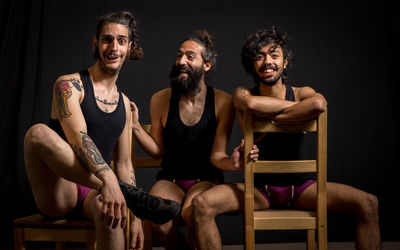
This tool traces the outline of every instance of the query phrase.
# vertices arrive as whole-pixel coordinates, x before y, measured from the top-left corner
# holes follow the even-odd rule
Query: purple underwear
[[[269,185],[261,186],[258,185],[254,187],[261,192],[269,204],[270,207],[280,208],[287,207],[291,207],[295,202],[304,190],[317,181],[314,180],[309,180],[300,186],[273,186]]]
[[[197,179],[191,180],[180,180],[174,179],[172,180],[167,180],[174,183],[179,187],[186,193],[191,187],[200,182],[204,180]],[[217,179],[213,181],[209,181],[217,185],[221,183],[219,179]],[[166,180],[165,178],[164,180]]]
[[[39,213],[47,219],[50,220],[55,220],[68,218],[69,219],[80,219],[84,218],[83,213],[83,205],[84,201],[88,194],[91,190],[91,188],[77,184],[77,192],[78,196],[76,205],[74,209],[65,215],[60,217],[54,216],[50,216],[46,215],[39,210]]]
[[[77,185],[77,191],[78,195],[77,206],[82,206],[85,199],[88,194],[91,190],[91,188],[78,184]]]

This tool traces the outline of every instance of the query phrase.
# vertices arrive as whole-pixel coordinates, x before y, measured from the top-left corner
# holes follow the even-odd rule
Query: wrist
[[[116,177],[110,166],[106,165],[98,169],[94,174],[97,177],[103,182],[107,182],[108,181],[116,178]]]

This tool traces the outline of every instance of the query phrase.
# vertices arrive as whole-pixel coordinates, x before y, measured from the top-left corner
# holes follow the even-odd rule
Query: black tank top
[[[305,146],[306,141],[311,134],[297,133],[267,133],[260,141],[255,143],[259,149],[259,160],[300,160],[311,159],[309,151],[314,149],[314,147],[307,150]],[[265,185],[265,184],[277,186],[303,185],[307,180],[314,179],[314,175],[307,173],[293,174],[255,174],[255,181],[256,185]],[[291,101],[296,101],[292,87],[286,84],[286,90],[285,99]],[[253,95],[259,95],[259,88],[257,87],[252,90]],[[255,134],[256,139],[259,134]]]
[[[214,89],[207,85],[207,90],[204,111],[198,123],[191,126],[186,126],[181,120],[179,113],[179,102],[180,96],[176,91],[172,90],[170,101],[167,121],[163,132],[164,144],[164,149],[162,161],[162,168],[157,175],[157,180],[166,179],[170,180],[177,179],[183,180],[188,179],[213,180],[218,179],[222,180],[222,171],[213,166],[210,161],[210,156],[217,126],[217,122],[215,112]]]
[[[94,91],[88,70],[85,70],[80,72],[81,79],[83,84],[85,93],[84,98],[80,106],[81,106],[82,112],[86,122],[87,129],[87,133],[99,150],[104,160],[109,164],[111,163],[113,149],[123,131],[126,119],[125,109],[122,94],[119,90],[119,100],[116,109],[110,113],[103,112],[98,106],[95,99]],[[59,122],[57,119],[50,119],[49,127],[56,131],[62,138],[66,140],[65,135]]]

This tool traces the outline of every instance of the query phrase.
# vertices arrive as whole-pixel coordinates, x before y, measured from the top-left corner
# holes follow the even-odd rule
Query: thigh
[[[100,200],[100,196],[101,194],[99,192],[95,190],[91,190],[85,199],[83,205],[83,213],[85,217],[94,221],[95,221],[96,218],[100,218],[102,213],[102,203]]]
[[[211,207],[217,210],[219,214],[237,211],[244,211],[244,183],[230,183],[215,186],[201,194],[202,196],[207,202]],[[268,204],[264,196],[256,189],[254,191],[255,196],[254,203],[255,210],[260,210],[268,208]]]
[[[158,180],[153,186],[150,191],[150,194],[158,196],[162,198],[167,199],[173,200],[181,204],[182,204],[185,194],[185,192],[173,182],[166,180]]]
[[[76,158],[70,146],[56,133],[44,124],[39,124],[32,127],[27,133],[24,144],[24,156],[27,175],[30,182],[35,201],[39,209],[45,214],[51,216],[61,216],[73,210],[76,205],[77,199],[77,188],[75,183],[62,178],[55,173],[41,155],[42,154],[48,155],[48,157],[52,157],[61,151],[65,155],[65,159],[69,159],[71,167]],[[47,143],[47,149],[39,146],[38,145]],[[67,161],[63,161],[62,164],[68,164]],[[46,152],[40,152],[46,150]]]
[[[348,185],[330,182],[327,182],[327,207],[328,211],[337,212],[344,212],[355,211],[363,198],[368,194],[361,190],[355,188]],[[308,209],[316,209],[316,199],[317,187],[316,183],[309,187],[301,194],[296,202],[295,206],[299,208]]]

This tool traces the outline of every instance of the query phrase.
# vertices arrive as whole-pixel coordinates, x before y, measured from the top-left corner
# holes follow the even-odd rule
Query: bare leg
[[[216,226],[215,217],[220,214],[233,211],[243,211],[244,189],[244,183],[233,183],[231,184],[218,185],[196,196],[192,201],[193,205],[194,225],[196,242],[199,249],[209,249],[218,250],[222,249],[222,244],[217,225]],[[259,210],[268,208],[268,203],[260,192],[255,189],[255,210]]]
[[[176,225],[177,221],[175,220],[171,220],[164,224],[160,225],[152,224],[153,230],[157,237],[165,247],[167,249],[188,249],[189,247],[185,238],[180,232]],[[177,185],[169,181],[164,180],[160,180],[151,188],[150,193],[157,196],[167,199],[173,200],[181,204],[182,204],[185,194]]]
[[[195,240],[194,235],[193,220],[193,216],[192,201],[194,197],[203,192],[216,185],[211,182],[207,181],[203,181],[193,186],[188,190],[184,199],[182,210],[182,218],[184,221],[188,229],[188,242],[191,249],[195,249]]]
[[[69,212],[75,207],[77,200],[77,190],[75,182],[96,189],[101,188],[101,181],[96,177],[82,167],[68,143],[58,136],[58,134],[44,124],[38,124],[31,127],[25,135],[24,144],[24,156],[27,175],[30,182],[36,203],[40,210],[47,215],[52,216],[62,216]]]
[[[85,217],[86,217],[94,221],[96,230],[97,248],[99,250],[121,250],[125,249],[125,244],[124,231],[121,227],[119,222],[115,229],[105,225],[102,219],[102,203],[99,199],[100,195],[97,191],[93,190],[92,189],[84,201],[83,210]]]
[[[381,249],[381,245],[378,210],[378,199],[373,195],[347,185],[335,183],[327,183],[327,207],[328,211],[337,212],[344,212],[353,214],[356,218],[357,222],[356,234],[355,235],[356,249],[361,250],[373,249],[374,250]],[[306,209],[315,209],[316,205],[316,184],[313,184],[301,194],[295,205],[296,207]]]

